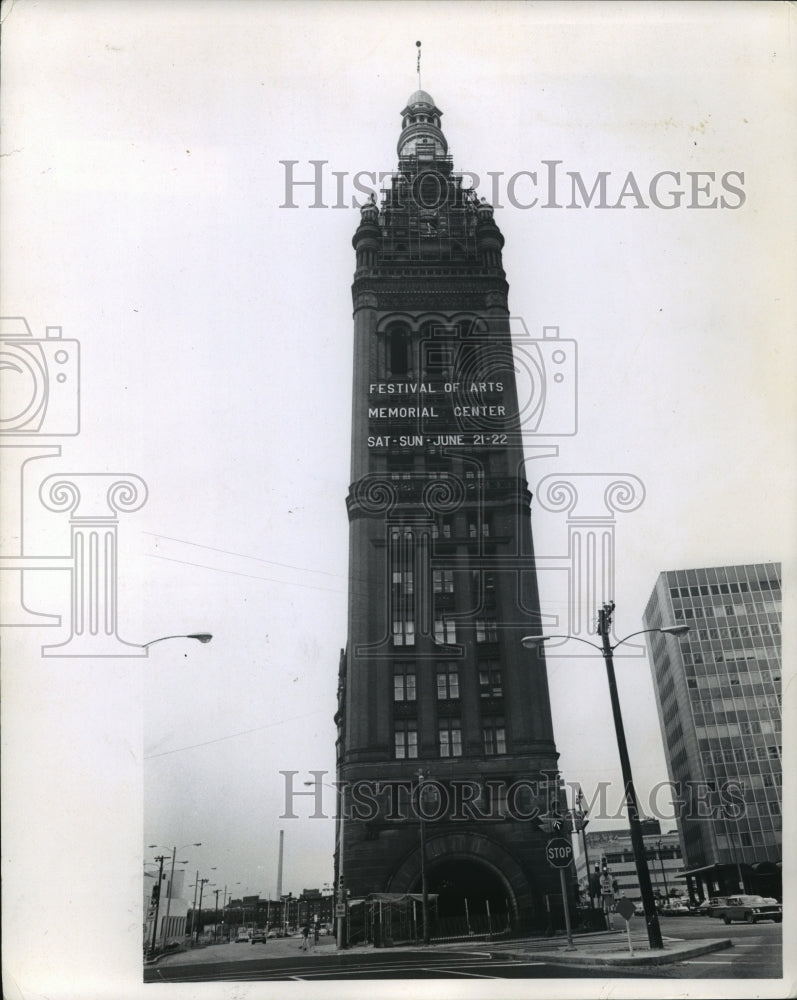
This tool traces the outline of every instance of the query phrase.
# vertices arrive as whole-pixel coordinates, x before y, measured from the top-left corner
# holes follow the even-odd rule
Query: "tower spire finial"
[[[421,71],[420,67],[421,63],[421,40],[416,41],[417,53],[417,59],[416,70],[418,77],[418,87],[420,91],[422,89],[421,78]]]

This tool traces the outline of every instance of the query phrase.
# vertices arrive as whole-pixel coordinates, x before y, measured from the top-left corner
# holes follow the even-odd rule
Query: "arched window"
[[[411,342],[409,332],[406,328],[397,325],[390,328],[387,334],[387,363],[390,373],[395,376],[402,376],[407,375],[410,369],[410,352]]]

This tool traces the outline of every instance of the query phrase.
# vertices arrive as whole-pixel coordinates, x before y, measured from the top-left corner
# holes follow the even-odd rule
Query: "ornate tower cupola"
[[[402,112],[402,130],[397,147],[399,158],[416,155],[423,156],[427,155],[446,156],[448,151],[448,145],[440,127],[441,111],[437,108],[431,95],[421,89],[411,95],[406,106]]]

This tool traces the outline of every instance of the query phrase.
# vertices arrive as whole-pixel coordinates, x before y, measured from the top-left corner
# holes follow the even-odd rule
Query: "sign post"
[[[548,841],[545,848],[546,858],[551,866],[559,869],[561,890],[565,921],[568,943],[568,947],[573,948],[573,942],[566,886],[565,870],[573,861],[573,850],[571,842],[561,836]]]
[[[630,919],[635,913],[635,908],[633,903],[624,896],[617,903],[615,909],[624,918],[626,925],[629,949],[631,956],[633,956],[634,952],[631,938],[630,927]]]
[[[603,908],[609,930],[613,930],[613,924],[611,915],[612,907],[614,901],[613,882],[611,875],[605,872],[601,875],[600,882],[600,886]]]

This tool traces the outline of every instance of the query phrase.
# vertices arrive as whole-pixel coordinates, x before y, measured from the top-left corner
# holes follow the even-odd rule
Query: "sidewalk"
[[[526,942],[509,943],[501,947],[487,947],[493,957],[510,955],[515,958],[539,960],[571,965],[593,965],[623,967],[665,965],[732,947],[732,942],[729,938],[704,939],[691,941],[663,935],[664,949],[650,950],[646,931],[643,927],[631,933],[633,956],[629,950],[627,932],[616,930],[573,936],[573,948],[569,947],[566,936],[549,939],[536,939]]]
[[[517,939],[498,943],[486,941],[472,942],[465,941],[428,945],[429,950],[457,950],[490,954],[491,958],[509,958],[522,960],[549,961],[558,964],[626,967],[631,966],[653,966],[673,963],[732,947],[732,941],[726,938],[706,939],[691,941],[663,935],[664,949],[650,950],[646,929],[642,926],[632,931],[631,937],[634,955],[630,954],[626,930],[605,931],[573,935],[573,948],[568,946],[567,937],[563,934],[550,938]],[[359,946],[347,949],[346,954],[375,952],[373,946]],[[404,950],[397,947],[377,950],[393,952]]]

